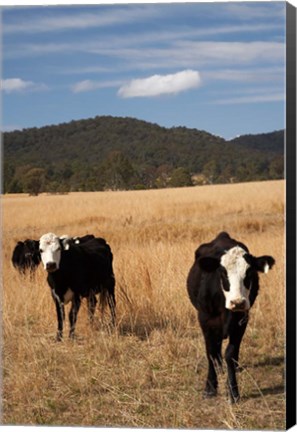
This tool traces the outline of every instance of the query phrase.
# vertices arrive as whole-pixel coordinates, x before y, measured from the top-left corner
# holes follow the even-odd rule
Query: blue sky
[[[132,117],[151,122],[167,127],[182,126],[204,130],[227,139],[247,133],[264,133],[285,128],[285,2],[265,2],[199,3],[130,4],[75,6],[16,6],[2,9],[2,103],[3,107],[2,130],[11,130],[56,124],[103,115]]]

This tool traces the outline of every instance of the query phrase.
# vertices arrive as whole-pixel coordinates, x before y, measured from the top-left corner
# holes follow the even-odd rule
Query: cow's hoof
[[[217,390],[215,389],[207,389],[203,391],[203,396],[202,394],[203,399],[207,399],[212,398],[217,396]]]
[[[240,401],[240,397],[239,395],[235,396],[233,395],[229,397],[229,402],[231,405],[236,404]]]

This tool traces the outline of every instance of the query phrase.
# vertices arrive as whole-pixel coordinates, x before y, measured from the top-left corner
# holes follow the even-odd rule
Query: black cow
[[[13,251],[12,258],[12,264],[20,273],[24,274],[28,271],[33,272],[38,266],[41,260],[39,249],[39,241],[35,240],[28,239],[24,241],[18,241]]]
[[[54,234],[48,233],[41,237],[39,243],[41,258],[45,269],[48,273],[47,281],[51,289],[52,295],[56,306],[58,325],[57,340],[61,340],[63,335],[63,323],[65,316],[64,305],[71,301],[71,309],[69,314],[70,330],[69,336],[73,338],[74,334],[76,321],[82,298],[87,298],[90,318],[93,317],[96,305],[96,294],[100,294],[100,302],[103,310],[107,301],[110,308],[113,326],[115,323],[115,280],[112,265],[113,256],[110,247],[103,238],[98,239],[94,238],[82,243],[76,244],[69,243],[65,249],[62,240]]]
[[[222,356],[221,351],[223,339],[229,338],[225,354],[228,374],[228,386],[231,403],[237,402],[240,398],[236,376],[236,369],[238,365],[239,353],[241,341],[247,326],[249,310],[252,306],[257,296],[259,288],[259,279],[258,272],[266,272],[274,265],[275,261],[273,257],[269,256],[254,257],[243,243],[233,239],[225,232],[221,232],[212,242],[203,244],[196,250],[194,263],[190,270],[187,280],[187,288],[190,300],[198,312],[198,319],[204,336],[208,361],[208,374],[204,393],[205,397],[215,396],[217,392],[217,380],[216,367],[222,368]]]

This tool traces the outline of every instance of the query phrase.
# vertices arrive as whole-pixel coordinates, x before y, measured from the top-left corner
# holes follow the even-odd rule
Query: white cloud
[[[1,81],[1,88],[4,92],[9,93],[17,92],[32,91],[38,91],[45,90],[47,87],[43,84],[38,84],[31,81],[25,81],[19,78],[8,78],[10,79],[5,79]]]
[[[154,75],[150,77],[142,79],[135,79],[120,88],[118,92],[119,96],[124,98],[139,97],[149,97],[158,96],[166,94],[175,94],[200,86],[201,81],[199,72],[191,70],[185,70],[174,74],[164,75]]]

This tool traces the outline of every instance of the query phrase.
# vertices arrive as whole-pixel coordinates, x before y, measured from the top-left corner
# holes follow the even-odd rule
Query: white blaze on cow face
[[[45,270],[52,272],[59,269],[59,267],[61,256],[61,247],[59,238],[55,234],[51,233],[47,233],[40,238],[39,245],[42,262]]]
[[[247,252],[240,247],[236,246],[227,251],[221,258],[221,265],[225,268],[229,284],[229,291],[227,291],[222,287],[226,302],[225,307],[230,310],[237,311],[242,311],[250,309],[249,294],[249,290],[245,287],[244,282],[247,270],[250,266],[245,259],[244,256]]]

